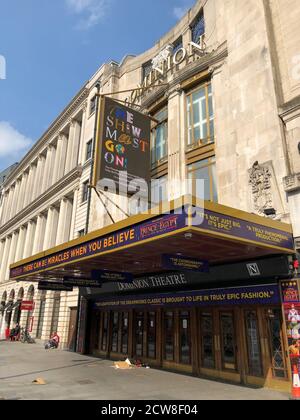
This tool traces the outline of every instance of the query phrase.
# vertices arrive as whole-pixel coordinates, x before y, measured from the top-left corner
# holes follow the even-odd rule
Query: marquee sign
[[[95,160],[94,185],[101,189],[108,187],[110,191],[118,193],[126,196],[139,191],[134,184],[140,185],[141,193],[148,198],[148,186],[150,182],[150,149],[151,121],[149,117],[107,97],[103,97],[101,101],[101,109],[100,113],[101,117],[100,126],[98,130],[99,136],[97,140],[96,155]]]
[[[241,238],[258,243],[274,246],[290,250],[294,250],[294,245],[292,233],[288,233],[281,230],[246,221],[235,217],[229,216],[206,209],[196,208],[197,217],[194,220],[201,219],[203,223],[195,225],[195,227],[231,237]]]
[[[212,306],[235,305],[271,305],[280,303],[280,295],[278,285],[270,285],[264,286],[237,288],[233,288],[210,290],[203,290],[169,294],[139,295],[122,297],[104,298],[95,303],[95,308],[118,308],[122,307],[126,308],[131,307],[131,308],[155,306],[157,307],[168,306]]]
[[[13,278],[24,276],[49,269],[54,268],[63,264],[79,261],[87,257],[98,256],[106,252],[122,248],[122,247],[137,243],[147,239],[159,237],[168,233],[175,232],[179,229],[187,226],[187,216],[184,212],[181,214],[170,214],[159,217],[141,224],[133,226],[123,230],[100,237],[66,249],[63,251],[52,254],[46,257],[35,260],[27,264],[21,265],[19,267],[11,269],[10,276]],[[75,285],[74,283],[69,283]]]

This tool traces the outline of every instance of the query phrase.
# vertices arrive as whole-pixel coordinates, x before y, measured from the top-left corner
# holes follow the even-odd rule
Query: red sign
[[[32,301],[22,301],[21,306],[21,310],[26,311],[33,311],[34,309],[34,302]]]

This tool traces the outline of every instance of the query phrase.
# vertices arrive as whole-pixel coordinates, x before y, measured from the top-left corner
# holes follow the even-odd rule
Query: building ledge
[[[300,190],[300,173],[296,173],[298,174],[293,174],[284,178],[284,187],[286,192],[291,192],[295,191]]]

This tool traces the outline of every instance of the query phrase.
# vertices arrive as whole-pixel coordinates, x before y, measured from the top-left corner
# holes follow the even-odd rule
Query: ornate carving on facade
[[[253,166],[249,172],[249,182],[252,188],[252,192],[254,203],[255,211],[261,215],[265,215],[266,210],[274,208],[273,202],[271,181],[272,177],[271,170],[267,166],[261,165],[256,161]]]

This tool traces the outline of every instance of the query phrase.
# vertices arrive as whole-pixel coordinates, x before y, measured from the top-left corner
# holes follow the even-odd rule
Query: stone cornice
[[[25,156],[13,172],[7,178],[4,183],[4,189],[12,182],[14,178],[19,176],[36,157],[35,155],[38,155],[55,134],[59,135],[60,132],[68,121],[79,109],[87,98],[89,94],[89,90],[84,86],[70,103],[58,117],[50,126],[48,129]]]
[[[31,203],[24,209],[20,212],[12,219],[10,219],[7,223],[0,227],[0,237],[7,231],[19,223],[22,224],[21,221],[28,216],[30,216],[36,207],[37,208],[57,194],[59,194],[65,187],[69,186],[76,181],[80,179],[82,172],[82,167],[78,166],[66,175],[58,182],[55,184],[43,194]]]

